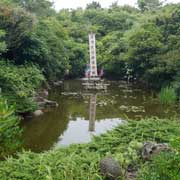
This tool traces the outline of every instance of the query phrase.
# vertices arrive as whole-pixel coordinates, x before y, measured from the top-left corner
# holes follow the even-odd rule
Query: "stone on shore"
[[[119,164],[118,161],[117,161],[114,159],[110,157],[107,157],[103,158],[100,162],[100,170],[102,175],[108,180],[116,180],[120,177],[122,176],[122,172]]]
[[[159,154],[159,153],[163,151],[167,151],[171,149],[169,147],[168,145],[164,143],[160,143],[158,144],[154,142],[145,142],[142,149],[142,159],[145,160],[149,160],[152,156],[153,155]]]
[[[37,117],[43,115],[43,111],[41,110],[37,110],[33,112],[33,115]]]

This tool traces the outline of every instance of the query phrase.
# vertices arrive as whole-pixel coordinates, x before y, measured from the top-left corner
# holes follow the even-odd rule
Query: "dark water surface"
[[[77,81],[65,81],[62,87],[54,88],[50,91],[49,99],[57,101],[59,105],[59,107],[53,109],[49,109],[43,116],[28,119],[23,123],[24,131],[23,135],[25,144],[23,148],[38,152],[74,143],[80,143],[89,142],[93,135],[98,135],[107,131],[120,124],[125,120],[129,118],[132,119],[137,119],[155,116],[163,118],[166,117],[172,117],[176,116],[178,111],[180,110],[179,107],[165,107],[160,104],[151,91],[147,90],[143,90],[136,85],[128,84],[124,82],[111,82],[107,92],[88,92],[84,90],[81,85],[81,81]]]

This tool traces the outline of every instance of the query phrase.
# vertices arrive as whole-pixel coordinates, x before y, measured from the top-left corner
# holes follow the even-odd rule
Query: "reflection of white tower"
[[[94,130],[95,132],[95,127],[96,113],[96,101],[97,95],[95,94],[91,94],[90,99],[89,114],[89,131],[93,132]]]
[[[97,68],[96,55],[96,40],[95,35],[94,33],[90,33],[89,36],[89,44],[90,60],[90,77],[96,77],[98,76],[97,72]]]

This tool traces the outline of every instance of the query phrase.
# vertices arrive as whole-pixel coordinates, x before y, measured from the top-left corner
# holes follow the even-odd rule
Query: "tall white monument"
[[[96,53],[96,41],[95,34],[91,32],[89,35],[89,45],[90,61],[90,78],[98,77],[97,68]]]

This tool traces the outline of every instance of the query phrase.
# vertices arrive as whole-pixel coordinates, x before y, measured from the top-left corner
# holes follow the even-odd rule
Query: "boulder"
[[[39,116],[43,115],[43,111],[41,110],[37,110],[33,112],[33,115],[37,117],[38,116]]]
[[[108,180],[117,180],[122,174],[122,172],[119,164],[118,161],[117,161],[114,159],[110,157],[107,157],[103,158],[100,162],[100,170],[102,175]]]
[[[166,151],[170,150],[170,149],[168,145],[164,143],[160,143],[158,144],[154,142],[145,142],[142,149],[142,159],[145,160],[149,160],[152,156],[153,155],[158,154],[163,151]]]

